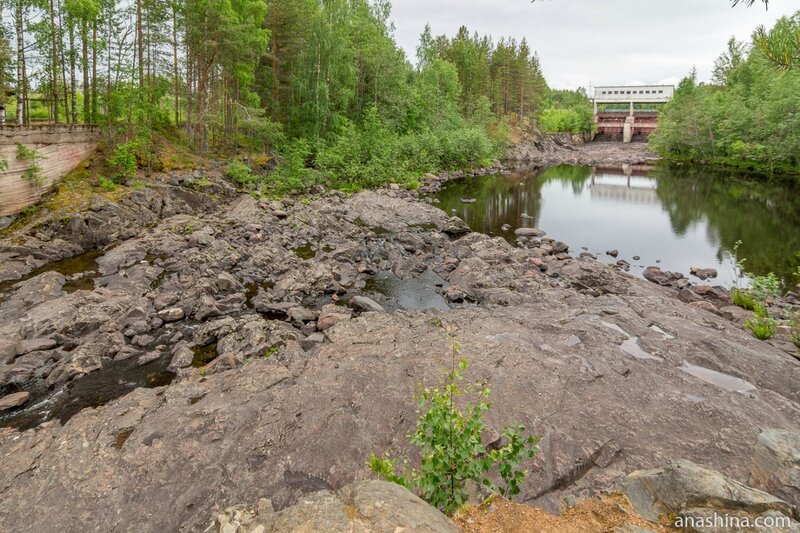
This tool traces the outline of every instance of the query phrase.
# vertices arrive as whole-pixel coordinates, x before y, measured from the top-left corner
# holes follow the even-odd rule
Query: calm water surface
[[[618,260],[605,255],[606,250],[619,249],[619,257],[632,265],[631,272],[640,276],[645,267],[658,264],[662,269],[681,272],[688,275],[691,267],[716,268],[720,275],[713,283],[729,286],[733,283],[732,252],[737,239],[743,241],[738,254],[745,258],[748,269],[760,275],[773,272],[793,283],[800,281],[794,275],[800,260],[800,187],[791,183],[772,183],[712,173],[708,170],[662,167],[644,171],[590,167],[560,166],[542,170],[520,170],[509,176],[491,176],[450,182],[438,196],[440,208],[463,219],[473,230],[514,240],[514,229],[521,227],[539,227],[553,237],[571,244],[571,254],[578,255],[584,247],[608,263]],[[474,198],[476,203],[463,203],[467,198]],[[512,227],[507,232],[502,229],[505,223]]]

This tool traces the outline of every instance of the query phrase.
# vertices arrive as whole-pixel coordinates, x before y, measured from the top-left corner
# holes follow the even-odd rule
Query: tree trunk
[[[76,53],[74,39],[74,22],[71,17],[67,17],[67,21],[69,33],[69,38],[70,72],[71,76],[70,77],[72,123],[76,124],[78,120],[77,113],[77,101],[76,62]]]
[[[144,86],[143,43],[142,20],[142,8],[141,4],[142,0],[136,0],[136,34],[137,46],[138,64],[139,86],[142,87]]]
[[[82,18],[81,23],[82,59],[82,69],[83,83],[82,87],[83,93],[83,119],[84,123],[90,123],[91,121],[90,97],[89,78],[89,65],[88,52],[89,48],[88,37],[88,21]]]
[[[56,35],[57,30],[55,22],[55,13],[54,2],[53,0],[49,0],[49,9],[51,32],[51,43],[52,47],[51,52],[51,91],[54,123],[59,124],[58,88],[57,87],[58,73],[57,69],[58,59]]]
[[[111,87],[112,65],[111,36],[112,28],[111,14],[109,13],[107,17],[106,34],[106,45],[107,51],[106,56],[107,64],[106,97],[105,105],[106,121],[110,124],[112,119],[110,106],[111,102]]]
[[[173,3],[172,10],[172,16],[173,60],[174,93],[174,119],[176,128],[178,127],[180,118],[179,97],[179,80],[178,57],[177,28],[177,7]]]
[[[22,0],[17,0],[15,5],[16,9],[16,18],[15,22],[17,41],[17,81],[16,90],[17,112],[16,121],[17,125],[23,125],[25,121],[25,67],[24,40],[24,9]]]
[[[67,83],[67,67],[66,58],[64,50],[64,38],[62,19],[62,13],[61,2],[59,0],[58,5],[58,45],[59,43],[58,50],[61,67],[61,73],[65,111],[65,119],[68,124],[70,122],[71,114],[69,103],[69,87]]]
[[[98,104],[97,102],[98,98],[97,81],[97,19],[95,19],[92,24],[92,64],[91,87],[91,123],[97,123]]]

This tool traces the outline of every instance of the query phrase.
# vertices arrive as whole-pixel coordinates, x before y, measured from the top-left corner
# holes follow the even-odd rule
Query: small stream
[[[558,166],[545,169],[521,169],[507,176],[497,175],[459,180],[447,184],[436,197],[440,208],[463,219],[472,230],[503,237],[513,244],[515,228],[536,227],[571,246],[570,252],[576,256],[585,249],[609,264],[623,258],[632,265],[631,272],[640,276],[647,266],[658,265],[661,269],[689,274],[692,267],[717,268],[719,277],[710,283],[730,286],[735,278],[732,267],[733,249],[738,240],[743,241],[738,254],[746,259],[746,268],[759,275],[774,272],[788,282],[798,283],[794,275],[800,261],[800,186],[796,183],[771,182],[755,178],[749,180],[698,167],[677,169],[664,166],[646,170],[576,166]],[[618,258],[605,255],[609,250],[619,250]]]

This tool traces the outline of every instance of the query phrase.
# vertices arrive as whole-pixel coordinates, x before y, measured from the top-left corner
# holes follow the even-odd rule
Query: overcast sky
[[[768,12],[761,6],[731,8],[729,0],[538,0],[532,4],[527,0],[393,0],[393,11],[396,39],[412,61],[416,61],[416,45],[426,23],[430,23],[434,34],[454,35],[460,25],[466,25],[470,32],[527,39],[532,48],[538,52],[547,81],[553,88],[571,88],[621,84],[676,83],[696,65],[701,81],[710,79],[714,60],[723,50],[730,35],[748,41],[754,28],[760,24],[771,25],[777,18],[800,10],[800,0],[771,0]]]

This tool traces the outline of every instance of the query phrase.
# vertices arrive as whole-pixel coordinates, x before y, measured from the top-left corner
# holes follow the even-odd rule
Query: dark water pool
[[[508,176],[488,176],[451,182],[438,195],[439,207],[462,218],[473,230],[514,240],[514,229],[521,227],[539,227],[553,237],[570,244],[572,253],[577,255],[584,247],[608,263],[617,261],[605,255],[606,250],[619,249],[619,257],[632,265],[631,272],[640,276],[644,267],[657,264],[664,269],[688,274],[692,266],[717,268],[720,276],[713,283],[729,286],[733,283],[732,254],[735,243],[740,240],[739,256],[745,258],[747,268],[760,276],[773,271],[788,282],[797,283],[796,270],[800,262],[800,189],[796,182],[751,180],[697,168],[660,167],[647,169],[558,166],[543,170],[519,170]],[[475,199],[475,203],[465,203],[462,199]],[[506,223],[512,227],[507,231],[502,228]]]

